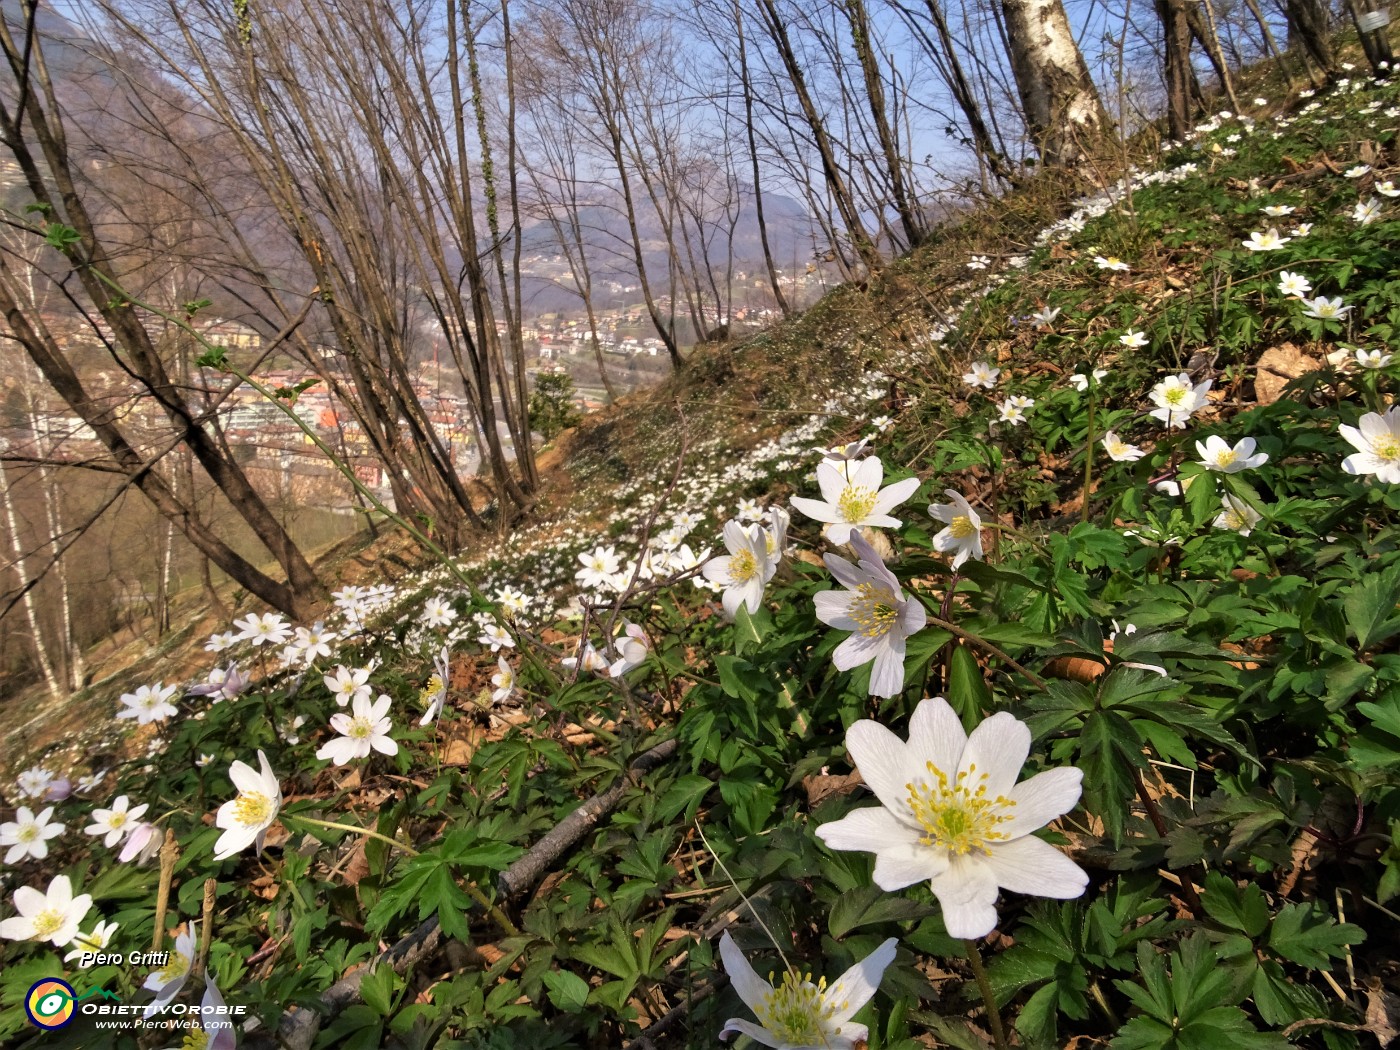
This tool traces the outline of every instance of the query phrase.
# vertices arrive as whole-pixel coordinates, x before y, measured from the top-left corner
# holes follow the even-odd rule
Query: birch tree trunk
[[[1001,0],[1010,48],[1011,64],[1029,135],[1038,148],[1044,165],[1059,168],[1074,167],[1085,157],[1088,147],[1105,131],[1108,121],[1102,103],[1075,39],[1061,0]]]

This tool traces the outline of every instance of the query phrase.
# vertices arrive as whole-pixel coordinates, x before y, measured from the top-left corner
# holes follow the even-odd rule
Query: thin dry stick
[[[174,868],[180,853],[178,841],[173,830],[167,828],[162,846],[159,853],[160,869],[152,946],[152,951],[159,951],[164,938],[166,917],[169,899],[172,887]]]
[[[212,940],[213,915],[218,883],[216,878],[205,879],[202,907],[202,914],[199,949],[192,970],[192,976],[198,976],[204,972]]]

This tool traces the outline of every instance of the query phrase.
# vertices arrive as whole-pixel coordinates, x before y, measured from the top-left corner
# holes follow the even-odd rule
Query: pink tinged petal
[[[724,932],[720,941],[720,953],[725,973],[729,976],[732,986],[743,1002],[756,1013],[773,989],[771,985],[758,976],[728,932]],[[773,1042],[766,1045],[778,1045]]]
[[[828,554],[823,559],[825,566],[842,586],[854,590],[867,581],[867,575],[846,559],[834,554]]]
[[[968,739],[960,721],[950,704],[943,697],[922,700],[911,717],[909,743],[905,754],[910,763],[903,779],[909,781],[927,774],[927,763],[951,776],[957,765]]]
[[[998,886],[991,867],[981,854],[971,853],[966,855],[951,855],[948,870],[931,881],[931,889],[938,898],[944,913],[945,926],[950,936],[960,939],[975,939],[985,936],[995,928],[997,919],[995,904],[998,893]]]
[[[864,780],[884,806],[899,816],[908,813],[907,745],[888,728],[872,720],[859,720],[851,725],[846,734],[846,744],[850,758],[859,770]]]
[[[874,513],[882,515],[903,503],[913,496],[920,486],[920,480],[916,477],[910,477],[890,485],[879,493],[874,509]]]
[[[898,938],[888,939],[862,960],[856,963],[829,986],[824,997],[826,1003],[836,1007],[830,1022],[837,1025],[844,1024],[868,1002],[877,992],[884,972],[893,961],[897,952]]]
[[[999,712],[979,724],[971,734],[958,767],[958,773],[966,772],[975,764],[978,774],[986,774],[986,794],[991,797],[1009,794],[1019,777],[1030,750],[1031,735],[1027,726],[1008,712]]]
[[[829,503],[808,498],[800,497],[791,497],[790,502],[792,507],[813,520],[831,524],[839,520],[835,508]]]
[[[718,1035],[719,1040],[723,1040],[729,1035],[735,1033],[746,1035],[761,1045],[774,1048],[778,1048],[784,1045],[780,1040],[766,1029],[753,1022],[738,1018],[728,1019]]]
[[[1081,796],[1083,772],[1075,767],[1064,767],[1045,771],[1013,787],[1008,796],[1016,805],[1008,812],[1011,819],[1005,829],[1014,837],[1027,835],[1074,808]]]
[[[1057,848],[1032,835],[1007,842],[992,844],[987,861],[997,883],[1002,887],[1013,892],[1058,899],[1073,899],[1083,895],[1090,879],[1084,871]]]
[[[859,625],[850,615],[851,605],[850,592],[830,590],[817,593],[814,597],[815,612],[820,621],[838,630],[855,631]]]

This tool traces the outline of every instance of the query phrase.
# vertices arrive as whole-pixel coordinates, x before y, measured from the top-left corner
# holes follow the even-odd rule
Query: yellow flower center
[[[954,517],[948,526],[950,535],[959,540],[968,538],[976,534],[978,530],[968,515],[959,515]]]
[[[1181,386],[1168,387],[1163,396],[1166,402],[1173,407],[1178,406],[1184,401],[1186,394],[1186,389]]]
[[[348,737],[361,740],[369,738],[373,731],[372,726],[368,718],[363,716],[355,716],[344,734]]]
[[[828,1044],[831,1018],[846,1004],[827,1003],[823,1000],[826,984],[825,978],[814,984],[809,973],[804,976],[788,970],[783,976],[782,983],[765,996],[762,1005],[755,1011],[762,1025],[785,1045],[818,1046]]]
[[[99,951],[104,947],[104,943],[96,936],[96,932],[89,934],[81,934],[76,937],[72,943],[79,949],[85,951],[95,953]]]
[[[869,487],[848,485],[843,491],[838,499],[838,508],[845,522],[852,523],[860,522],[871,513],[875,506],[877,499],[876,493]]]
[[[1392,462],[1400,458],[1400,440],[1393,436],[1388,435],[1373,440],[1371,444],[1372,452],[1377,458],[1387,462]]]
[[[926,833],[921,841],[925,845],[964,855],[975,850],[985,852],[988,844],[1009,839],[1010,835],[995,828],[1010,819],[1010,814],[1001,811],[1015,807],[1015,802],[1003,796],[988,798],[986,792],[987,773],[978,774],[974,763],[967,770],[958,773],[950,785],[947,775],[929,762],[926,767],[931,778],[907,784],[909,803],[914,816]]]
[[[420,693],[420,703],[427,703],[435,700],[437,696],[444,688],[444,683],[439,675],[435,674],[429,678],[427,683]]]
[[[867,582],[860,584],[850,602],[849,613],[858,626],[858,633],[869,638],[881,637],[889,633],[898,619],[897,600],[892,592],[886,588]]]
[[[192,1028],[186,1032],[181,1045],[181,1050],[207,1050],[210,1040],[209,1034],[201,1028]]]
[[[123,812],[112,812],[108,819],[108,826],[112,829],[118,829],[124,826],[127,820],[127,814]]]
[[[32,842],[40,837],[40,831],[37,823],[27,823],[20,826],[16,834],[17,842],[24,843]]]
[[[158,975],[163,983],[168,984],[182,977],[188,972],[191,961],[189,957],[177,951],[172,951],[170,959],[164,967],[158,971]]]
[[[1239,531],[1246,527],[1248,523],[1244,515],[1238,510],[1230,509],[1225,512],[1225,520],[1228,528],[1235,531]]]
[[[731,557],[729,565],[729,574],[732,583],[736,585],[744,584],[755,577],[758,573],[757,561],[753,552],[747,549],[743,549]]]
[[[1238,459],[1238,454],[1232,449],[1218,452],[1216,456],[1216,464],[1221,467],[1226,467],[1232,464]]]
[[[33,939],[40,940],[49,938],[64,925],[65,918],[63,912],[56,909],[45,909],[34,916],[32,923],[34,931]]]
[[[238,796],[233,811],[234,818],[244,826],[261,826],[268,822],[273,812],[272,800],[260,792],[243,792]]]
[[[1120,440],[1111,443],[1108,448],[1111,456],[1121,456],[1126,454],[1129,450],[1129,444]]]

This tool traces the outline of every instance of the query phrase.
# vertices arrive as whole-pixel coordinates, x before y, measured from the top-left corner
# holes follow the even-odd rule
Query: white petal
[[[898,695],[904,687],[904,664],[905,648],[902,640],[891,635],[885,638],[886,644],[876,650],[869,688],[870,695],[887,698]]]
[[[829,554],[824,557],[823,561],[827,568],[832,574],[844,587],[852,589],[858,588],[861,584],[868,582],[867,576],[846,559],[834,554]]]
[[[833,664],[838,670],[847,671],[867,663],[876,657],[879,640],[869,638],[859,633],[853,633],[840,643],[833,652],[832,657]]]
[[[955,772],[968,738],[958,717],[948,702],[941,697],[922,700],[911,717],[909,742],[906,755],[911,767],[905,771],[905,780],[910,781],[927,773],[927,763],[951,776]]]
[[[855,631],[859,625],[850,615],[851,596],[849,591],[828,590],[816,594],[813,598],[816,614],[820,621],[838,630]]]
[[[906,744],[888,728],[872,720],[859,720],[851,725],[846,734],[846,744],[851,760],[859,770],[864,780],[884,806],[896,814],[908,813],[908,788]]]
[[[893,892],[923,881],[932,881],[946,872],[948,865],[947,851],[932,849],[917,842],[913,845],[889,846],[877,853],[871,880],[883,890]]]
[[[729,977],[734,990],[749,1008],[757,1012],[773,989],[771,985],[759,977],[743,953],[737,946],[727,931],[722,936],[720,942],[720,953],[725,972]],[[777,1045],[775,1042],[766,1045]]]
[[[239,793],[262,793],[262,782],[258,773],[245,763],[240,760],[232,763],[229,770],[229,777]]]
[[[1085,891],[1090,880],[1084,871],[1057,848],[1032,835],[1007,842],[994,844],[990,850],[988,861],[997,884],[1011,891],[1030,895],[1061,899],[1079,898]]]
[[[801,497],[791,497],[790,502],[793,507],[808,517],[821,522],[832,523],[838,521],[839,517],[835,509],[829,504],[822,501]]]
[[[945,925],[950,936],[961,939],[975,939],[986,935],[995,928],[997,917],[995,906],[998,890],[997,883],[990,867],[980,854],[951,855],[948,871],[932,880],[931,887],[943,908]]]
[[[918,477],[911,477],[892,484],[880,492],[873,510],[874,514],[883,515],[912,497],[919,487],[921,483]]]
[[[911,847],[919,843],[920,834],[913,826],[902,822],[885,806],[871,806],[854,810],[841,819],[820,825],[815,833],[831,850],[879,853],[893,847]]]
[[[880,490],[883,479],[883,464],[879,457],[871,456],[858,462],[853,471],[848,467],[851,485],[863,487],[876,491]]]
[[[865,958],[854,965],[833,982],[825,993],[824,1000],[837,1008],[830,1021],[839,1026],[860,1010],[876,993],[884,972],[895,958],[899,939],[892,937],[885,941]]]
[[[1027,726],[1008,712],[998,712],[980,723],[971,734],[958,767],[959,772],[966,772],[975,764],[978,773],[987,775],[986,788],[988,796],[1008,795],[1019,777],[1030,750],[1031,735]]]
[[[1077,803],[1081,795],[1083,774],[1077,767],[1062,767],[1043,772],[1015,786],[1008,795],[1015,805],[1010,811],[1011,820],[1006,829],[1015,837],[1027,835],[1072,809]]]
[[[722,1040],[729,1034],[736,1032],[746,1035],[761,1045],[776,1048],[784,1045],[780,1040],[766,1029],[753,1022],[737,1018],[731,1018],[725,1022],[724,1026],[718,1034],[718,1038]]]
[[[70,904],[74,902],[71,881],[67,875],[60,875],[51,880],[46,897],[47,907],[59,910],[66,910]],[[87,897],[89,904],[92,898]]]

